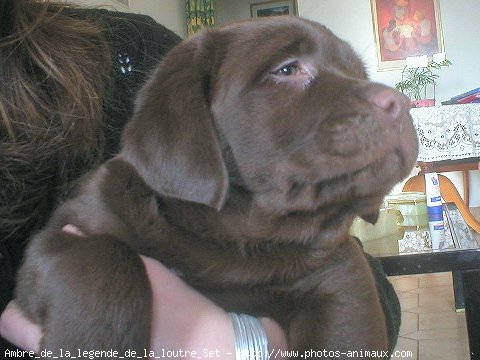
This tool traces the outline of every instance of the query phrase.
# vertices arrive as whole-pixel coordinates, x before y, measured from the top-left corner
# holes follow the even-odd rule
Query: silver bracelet
[[[229,313],[233,326],[235,337],[235,360],[269,360],[268,339],[265,330],[258,319],[255,317],[244,314]]]

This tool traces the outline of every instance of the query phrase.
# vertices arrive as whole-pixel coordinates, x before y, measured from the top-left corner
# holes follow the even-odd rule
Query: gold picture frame
[[[371,0],[372,20],[373,24],[379,70],[388,70],[405,68],[407,57],[426,55],[430,58],[434,53],[444,53],[444,47],[440,13],[439,0]]]

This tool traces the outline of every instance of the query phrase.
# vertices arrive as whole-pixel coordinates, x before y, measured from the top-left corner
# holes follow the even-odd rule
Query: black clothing
[[[105,37],[111,50],[113,68],[105,108],[105,147],[94,163],[100,163],[118,152],[121,130],[132,113],[136,93],[160,59],[181,40],[176,34],[155,22],[152,18],[144,15],[114,12],[100,9],[75,9],[71,15],[96,20],[105,32]],[[55,159],[47,159],[42,163],[27,164],[28,172],[37,175],[26,181],[26,187],[20,189],[16,186],[9,185],[8,175],[0,173],[0,200],[2,208],[8,207],[8,215],[2,214],[0,221],[0,313],[12,298],[16,271],[20,265],[24,248],[29,236],[43,227],[54,209],[66,194],[72,183],[92,167],[92,161],[79,161],[73,164],[60,162]],[[18,221],[24,213],[35,211],[36,216],[26,222]],[[0,358],[3,358],[5,344],[0,338]],[[0,164],[4,161],[0,151]],[[62,11],[72,11],[67,8]]]

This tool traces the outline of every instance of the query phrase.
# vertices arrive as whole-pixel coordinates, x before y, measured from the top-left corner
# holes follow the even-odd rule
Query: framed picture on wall
[[[426,55],[430,57],[434,54],[444,52],[443,38],[440,15],[439,0],[371,0],[371,7],[379,70],[387,70],[404,68],[406,57]]]
[[[127,7],[131,6],[130,5],[129,0],[115,0],[118,2],[122,4]]]
[[[252,18],[273,16],[288,15],[297,15],[298,13],[296,0],[288,0],[286,1],[269,1],[265,2],[253,3],[250,6],[251,14]]]

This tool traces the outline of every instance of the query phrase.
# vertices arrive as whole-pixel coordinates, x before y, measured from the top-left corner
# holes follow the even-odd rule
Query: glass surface
[[[397,233],[377,239],[367,241],[363,243],[365,251],[375,256],[402,255],[446,251],[455,251],[467,249],[476,249],[480,248],[480,234],[473,231],[468,226],[455,205],[456,204],[444,204],[444,214],[445,240],[441,250],[432,250],[431,243],[431,239],[429,227],[405,227],[399,226]]]

